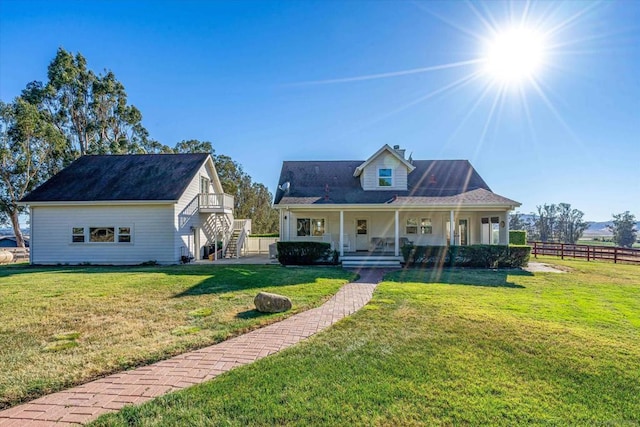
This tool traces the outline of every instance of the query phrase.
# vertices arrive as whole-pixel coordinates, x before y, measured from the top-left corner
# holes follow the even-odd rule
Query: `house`
[[[16,248],[17,246],[17,240],[15,236],[0,236],[0,248]],[[23,236],[25,247],[28,248],[29,246],[29,237],[27,236]]]
[[[366,160],[348,161],[287,161],[283,162],[274,204],[280,213],[280,241],[322,241],[330,243],[339,251],[343,264],[356,260],[359,253],[385,256],[395,264],[399,259],[402,244],[433,245],[508,244],[508,212],[521,204],[494,193],[467,160],[414,160],[405,156],[405,150],[397,146],[384,145]]]
[[[249,233],[250,221],[235,220],[233,216],[234,197],[224,194],[213,160],[209,154],[144,154],[140,155],[89,155],[81,157],[23,198],[20,203],[29,207],[31,228],[30,257],[31,264],[135,264],[152,261],[162,264],[171,264],[207,257],[214,247],[222,242],[227,252],[242,245],[242,239]]]

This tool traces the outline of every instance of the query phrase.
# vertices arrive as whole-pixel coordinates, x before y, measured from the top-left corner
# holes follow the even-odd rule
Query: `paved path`
[[[326,328],[344,317],[356,312],[369,301],[377,283],[382,279],[383,270],[362,270],[360,279],[341,288],[336,295],[320,307],[298,314],[279,322],[209,347],[187,353],[144,367],[115,374],[80,386],[42,397],[33,401],[0,412],[0,426],[57,426],[89,422],[104,413],[117,411],[128,404],[138,404],[167,393],[209,380],[238,366],[246,365],[290,346]]]
[[[541,272],[548,273],[546,272],[555,273],[566,273],[566,271],[561,270],[556,266],[538,262],[533,262],[529,261],[528,266],[523,268],[526,271],[533,273],[537,272]]]

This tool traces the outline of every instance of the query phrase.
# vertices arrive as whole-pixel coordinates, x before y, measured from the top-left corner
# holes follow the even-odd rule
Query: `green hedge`
[[[301,265],[324,264],[338,264],[338,253],[331,249],[331,244],[323,242],[277,242],[278,259],[281,264],[286,265]]]
[[[522,245],[481,245],[459,246],[420,246],[406,245],[401,248],[406,266],[434,267],[444,266],[492,268],[503,267],[519,267],[526,266],[529,260],[531,247]]]
[[[279,237],[279,233],[266,233],[264,234],[250,234],[249,237]]]
[[[509,243],[512,245],[526,245],[527,241],[527,232],[524,230],[510,230],[509,233]]]

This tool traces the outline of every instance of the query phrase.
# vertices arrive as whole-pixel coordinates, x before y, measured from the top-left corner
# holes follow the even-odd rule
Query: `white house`
[[[224,193],[211,156],[207,154],[145,154],[141,155],[89,155],[81,157],[22,199],[21,203],[29,207],[31,228],[30,259],[32,264],[135,264],[152,261],[163,264],[171,264],[206,257],[211,246],[222,242],[227,253],[240,254],[235,251],[249,231],[250,221],[233,219],[234,198]]]
[[[366,160],[348,161],[284,161],[273,206],[280,210],[280,237],[282,241],[323,241],[331,243],[338,249],[344,265],[363,253],[382,255],[398,260],[400,247],[408,242],[418,245],[431,245],[508,244],[508,212],[521,204],[494,193],[467,160],[415,160],[405,158],[405,150],[385,145]]]

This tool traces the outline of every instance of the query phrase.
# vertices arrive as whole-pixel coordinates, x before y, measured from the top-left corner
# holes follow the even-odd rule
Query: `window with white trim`
[[[417,218],[407,218],[405,232],[407,234],[417,234],[418,230],[418,222]]]
[[[132,232],[133,228],[130,226],[118,226],[90,227],[79,226],[71,228],[71,243],[132,243]]]
[[[115,227],[89,227],[89,242],[96,243],[111,243],[115,242]]]
[[[421,218],[420,221],[420,234],[432,234],[433,230],[431,218]]]
[[[392,169],[388,168],[381,168],[379,169],[378,170],[378,186],[381,187],[391,187],[393,184],[393,173]]]
[[[118,242],[121,243],[131,243],[131,227],[118,227]]]
[[[84,233],[85,231],[84,227],[72,227],[72,243],[81,243],[85,242],[85,235]]]
[[[325,218],[297,218],[297,235],[302,237],[307,236],[320,236],[324,235],[325,231]]]

